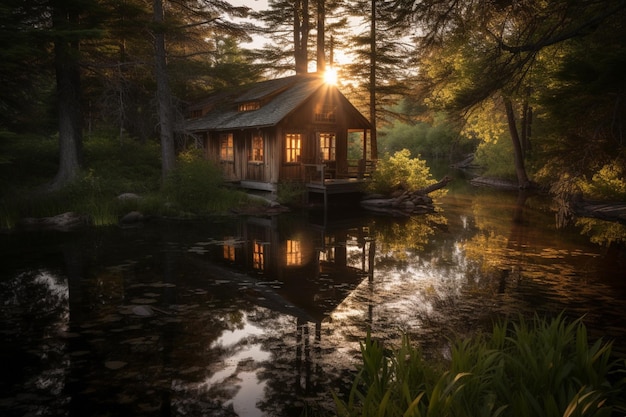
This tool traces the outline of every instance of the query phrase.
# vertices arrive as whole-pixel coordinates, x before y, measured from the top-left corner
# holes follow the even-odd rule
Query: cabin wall
[[[280,147],[276,140],[276,129],[272,128],[265,129],[251,129],[232,131],[209,132],[204,134],[205,157],[217,164],[222,170],[225,180],[233,182],[246,181],[277,184],[279,176],[278,162],[280,153]],[[233,161],[226,161],[221,159],[221,138],[222,134],[233,134]],[[254,161],[249,158],[252,153],[252,143],[253,137],[259,135],[263,138],[263,161]]]
[[[318,164],[323,163],[318,136],[323,133],[333,133],[335,137],[335,160],[325,162],[329,169],[326,172],[338,177],[348,173],[348,129],[367,129],[370,125],[335,87],[323,87],[301,104],[275,127],[233,130],[229,132],[210,132],[205,134],[206,151],[207,157],[216,162],[221,167],[226,180],[236,182],[244,182],[244,186],[268,188],[274,190],[279,181],[306,181],[307,169],[302,164]],[[301,143],[299,159],[287,163],[286,134],[301,134]],[[233,161],[224,161],[220,160],[220,134],[233,134]],[[261,135],[263,139],[263,161],[250,160],[254,135]]]

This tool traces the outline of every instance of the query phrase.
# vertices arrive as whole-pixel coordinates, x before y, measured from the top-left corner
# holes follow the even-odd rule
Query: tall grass
[[[363,363],[346,400],[335,395],[337,416],[411,416],[448,417],[455,416],[568,417],[625,415],[626,409],[626,371],[625,360],[611,360],[611,344],[600,340],[590,343],[582,319],[568,322],[562,315],[550,320],[537,317],[530,321],[520,318],[516,321],[504,321],[495,325],[492,334],[457,341],[453,344],[450,361],[427,361],[419,350],[412,346],[408,338],[404,337],[400,348],[394,352],[386,350],[381,343],[368,337],[362,345]]]

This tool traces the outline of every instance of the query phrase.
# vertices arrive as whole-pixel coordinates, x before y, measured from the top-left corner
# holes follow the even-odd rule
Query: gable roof
[[[195,105],[194,108],[210,108],[208,112],[199,118],[187,120],[186,127],[189,131],[223,130],[270,127],[277,124],[302,104],[321,88],[326,85],[320,75],[314,74],[303,74],[272,80],[265,81],[224,92],[220,92]],[[257,102],[261,104],[260,109],[245,111],[238,111],[238,104]]]

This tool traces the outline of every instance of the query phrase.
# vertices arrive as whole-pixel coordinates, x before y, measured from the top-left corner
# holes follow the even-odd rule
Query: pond
[[[556,228],[555,216],[544,198],[457,185],[437,203],[437,213],[407,218],[376,216],[353,209],[339,208],[330,213],[289,213],[273,217],[224,218],[201,222],[151,221],[137,228],[101,228],[70,232],[23,232],[0,236],[3,258],[0,277],[1,347],[0,414],[4,416],[44,415],[49,416],[297,416],[333,409],[331,392],[348,387],[359,362],[359,344],[369,331],[393,347],[405,332],[428,352],[445,355],[451,338],[490,328],[494,319],[509,315],[554,315],[563,311],[575,318],[583,316],[592,336],[614,340],[614,352],[626,357],[626,254],[623,245],[610,243],[625,237],[624,226],[582,219],[568,228]]]

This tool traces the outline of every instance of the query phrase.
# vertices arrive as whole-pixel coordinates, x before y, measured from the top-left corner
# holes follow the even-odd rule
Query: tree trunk
[[[308,37],[310,28],[309,23],[308,0],[297,0],[294,5],[294,48],[295,68],[296,74],[303,74],[308,72]]]
[[[372,129],[371,128],[370,139],[371,143],[370,148],[371,159],[377,159],[377,134],[376,111],[376,73],[377,57],[376,34],[376,0],[371,0],[371,14],[370,37],[370,80],[369,78],[370,86],[370,121]],[[366,154],[363,159],[367,159]]]
[[[154,0],[153,4],[154,20],[156,28],[154,35],[155,61],[155,75],[157,91],[158,113],[160,128],[160,135],[162,166],[162,178],[165,179],[175,166],[174,130],[172,100],[168,79],[166,59],[165,36],[163,25],[164,19],[163,5],[162,0]]]
[[[325,0],[317,0],[317,54],[316,58],[317,66],[317,73],[323,73],[326,69],[325,46]]]
[[[79,45],[77,40],[67,40],[60,35],[55,39],[54,48],[57,98],[59,129],[59,169],[50,187],[52,189],[58,189],[75,179],[80,171],[82,163],[82,116],[80,98],[81,94],[80,71],[78,59]],[[58,3],[53,11],[53,25],[57,31],[68,31],[71,26],[78,24],[78,12],[67,9]]]
[[[507,98],[504,98],[504,102],[510,134],[514,151],[514,161],[518,184],[521,189],[529,188],[530,182],[527,176],[524,163],[524,157],[520,140],[516,124],[515,117],[511,100]]]

